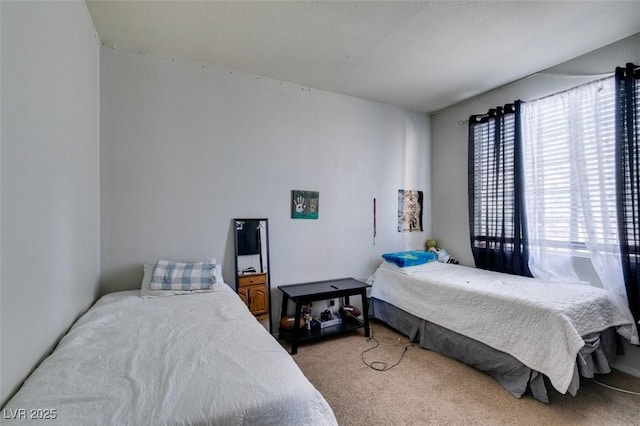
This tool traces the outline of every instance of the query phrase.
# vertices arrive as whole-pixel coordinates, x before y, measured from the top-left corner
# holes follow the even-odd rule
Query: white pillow
[[[216,263],[216,258],[210,260],[211,263],[215,264],[215,281],[210,289],[202,290],[178,291],[180,290],[151,290],[150,285],[153,274],[154,265],[145,264],[143,267],[143,277],[141,287],[141,298],[163,297],[175,295],[180,295],[196,293],[211,292],[216,290],[221,285],[225,285],[221,270],[221,265]]]

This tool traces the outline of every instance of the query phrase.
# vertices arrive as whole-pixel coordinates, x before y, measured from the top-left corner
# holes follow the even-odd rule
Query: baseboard
[[[613,368],[624,373],[635,377],[640,378],[640,370],[634,368],[623,364],[618,364],[614,362],[611,366]]]

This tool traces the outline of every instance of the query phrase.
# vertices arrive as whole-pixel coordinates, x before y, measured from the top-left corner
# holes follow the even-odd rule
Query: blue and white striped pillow
[[[186,263],[160,260],[154,266],[150,288],[153,290],[180,290],[184,291],[209,289],[215,281],[215,265],[209,262]]]

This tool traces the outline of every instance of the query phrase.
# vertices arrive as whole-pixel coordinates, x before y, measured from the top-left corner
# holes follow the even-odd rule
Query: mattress
[[[258,323],[238,297],[227,285],[220,285],[214,292],[148,299],[141,299],[139,291],[119,292],[105,295],[77,321],[52,354],[43,361],[4,408],[4,412],[26,416],[26,420],[16,419],[18,424],[43,423],[30,415],[53,409],[54,417],[47,424],[82,425],[200,424],[223,425],[337,425],[336,418],[326,401],[301,372],[291,357],[269,333]]]
[[[371,297],[389,303],[412,315],[482,343],[494,349],[508,354],[529,368],[548,377],[554,387],[561,393],[566,393],[575,378],[577,354],[585,344],[583,337],[629,323],[614,307],[603,289],[582,285],[553,283],[535,279],[499,273],[457,265],[432,262],[411,268],[399,268],[387,262],[383,262],[369,280],[372,285]]]

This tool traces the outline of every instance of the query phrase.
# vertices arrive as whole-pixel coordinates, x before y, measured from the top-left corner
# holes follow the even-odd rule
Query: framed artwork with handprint
[[[319,192],[314,191],[292,190],[291,193],[292,197],[291,206],[291,218],[296,219],[318,219],[319,209]]]

